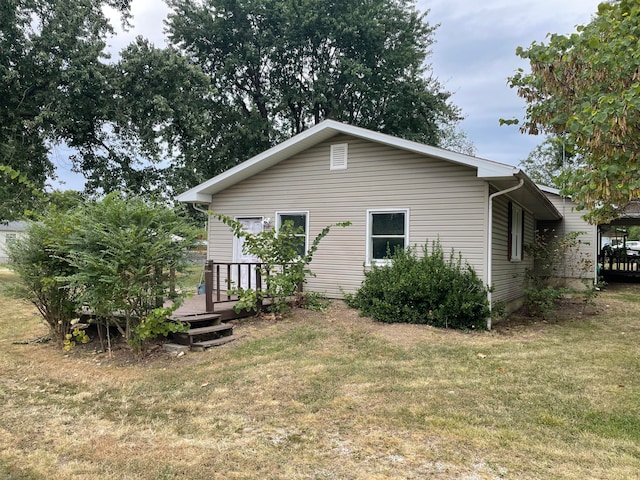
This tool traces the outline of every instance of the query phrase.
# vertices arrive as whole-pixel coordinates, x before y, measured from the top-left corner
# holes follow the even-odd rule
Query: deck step
[[[227,338],[233,336],[233,325],[228,323],[224,324],[210,325],[192,328],[184,332],[175,332],[172,336],[174,342],[192,347],[197,344],[206,344],[209,346],[215,346],[216,344],[227,343],[225,342],[215,342],[221,338]]]
[[[195,350],[204,349],[211,347],[218,346],[237,340],[241,336],[235,335],[230,335],[232,336],[227,336],[215,339],[192,343],[191,348]]]
[[[233,331],[233,325],[225,324],[216,325],[203,327],[192,328],[182,334],[186,334],[190,336],[202,335],[203,334],[216,332]]]
[[[194,324],[199,323],[204,323],[221,324],[221,315],[217,313],[207,313],[205,314],[199,314],[181,315],[173,317],[172,316],[172,320],[181,322],[186,323]]]

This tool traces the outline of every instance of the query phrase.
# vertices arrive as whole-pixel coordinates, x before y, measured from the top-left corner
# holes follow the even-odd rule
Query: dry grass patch
[[[424,326],[378,324],[335,302],[327,313],[300,311],[281,321],[250,320],[237,323],[236,332],[244,336],[240,341],[178,359],[158,352],[140,364],[117,352],[114,358],[94,353],[90,344],[67,355],[53,345],[16,345],[11,342],[41,335],[44,329],[27,306],[0,296],[0,364],[3,368],[0,399],[4,406],[0,428],[0,479],[197,479],[208,478],[241,479],[492,479],[579,478],[632,479],[640,469],[640,422],[636,408],[640,400],[640,360],[636,344],[640,327],[639,287],[609,288],[598,302],[597,315],[559,319],[550,323],[522,321],[499,325],[493,333],[443,331]]]

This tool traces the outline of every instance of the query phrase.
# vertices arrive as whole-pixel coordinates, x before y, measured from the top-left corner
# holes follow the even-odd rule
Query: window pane
[[[372,248],[373,252],[372,259],[379,259],[388,258],[387,252],[394,253],[396,249],[403,249],[405,245],[404,238],[391,238],[380,237],[376,238],[372,238]]]
[[[305,237],[298,236],[294,238],[296,240],[293,246],[298,256],[302,257],[301,256],[305,255]]]
[[[404,235],[405,221],[405,212],[400,212],[398,213],[378,213],[372,214],[372,235]]]
[[[294,229],[302,228],[302,230],[306,232],[306,215],[302,214],[280,214],[280,225],[282,225],[286,222],[289,221],[293,223]]]

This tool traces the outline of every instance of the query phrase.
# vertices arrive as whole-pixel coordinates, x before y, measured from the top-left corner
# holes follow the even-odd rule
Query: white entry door
[[[256,274],[254,266],[246,265],[241,265],[232,267],[232,281],[234,285],[244,289],[250,288],[255,289],[256,285]],[[234,237],[233,253],[234,255],[234,262],[241,263],[255,263],[260,261],[258,257],[245,253],[243,249],[245,237]],[[263,229],[263,221],[262,217],[248,217],[244,218],[237,218],[237,221],[241,223],[244,230],[250,233],[260,233]]]

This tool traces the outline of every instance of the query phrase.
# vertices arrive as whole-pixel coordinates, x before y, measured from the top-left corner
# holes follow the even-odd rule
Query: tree
[[[102,9],[108,6],[121,11],[123,22],[127,22],[130,0],[5,0],[0,6],[0,123],[0,164],[19,172],[29,181],[22,182],[5,175],[0,186],[0,203],[9,202],[17,208],[3,210],[4,219],[16,218],[32,199],[31,186],[43,189],[48,178],[54,174],[54,167],[48,157],[50,145],[66,141],[71,147],[88,146],[95,149],[100,143],[102,132],[99,112],[107,108],[109,90],[106,85],[105,38],[113,31]]]
[[[172,45],[201,66],[216,88],[224,128],[219,132],[217,142],[227,163],[237,163],[325,119],[329,118],[423,142],[438,145],[440,140],[440,126],[458,120],[458,109],[448,102],[449,96],[424,66],[435,30],[414,7],[414,1],[374,0],[365,3],[353,0],[339,2],[320,0],[201,0],[169,0],[173,10],[168,19],[168,36]]]
[[[552,187],[563,187],[562,182],[566,173],[571,171],[578,167],[581,163],[581,157],[568,150],[564,138],[550,135],[530,153],[526,160],[522,160],[519,164],[533,181],[539,184]]]
[[[584,160],[579,167],[565,174],[567,188],[563,192],[571,195],[581,209],[591,210],[585,215],[591,222],[604,222],[619,215],[630,200],[640,197],[640,74],[638,68],[640,61],[640,4],[633,0],[620,0],[600,4],[597,13],[587,25],[577,27],[577,32],[570,35],[551,35],[548,44],[534,42],[526,49],[518,47],[516,54],[530,62],[531,72],[519,71],[509,79],[510,84],[527,103],[526,118],[520,130],[531,134],[546,133],[566,136],[568,146]]]
[[[442,125],[440,128],[440,134],[439,147],[456,152],[472,156],[475,156],[476,150],[474,143],[470,140],[465,132],[455,124],[451,122],[451,124]]]
[[[92,150],[91,146],[82,149],[76,165],[88,177],[87,188],[92,191],[101,190],[107,192],[123,189],[144,193],[182,190],[210,177],[212,173],[206,168],[211,162],[219,129],[218,110],[210,80],[199,67],[171,48],[159,49],[143,38],[139,37],[121,52],[119,61],[111,65],[109,83],[111,90],[110,106],[104,117],[106,127],[103,152]]]
[[[447,137],[442,128],[459,120],[459,112],[425,65],[435,30],[409,0],[384,0],[333,2],[314,0],[204,0],[200,1],[170,0],[175,11],[168,19],[168,35],[173,45],[159,50],[141,37],[121,52],[118,62],[111,61],[105,50],[106,40],[113,30],[102,9],[108,6],[119,10],[125,23],[129,17],[129,0],[9,0],[0,6],[0,164],[0,188],[1,220],[19,216],[31,201],[34,189],[42,191],[55,170],[48,156],[53,145],[61,144],[71,148],[73,168],[87,177],[86,188],[89,193],[128,190],[142,194],[173,193],[219,173],[328,117],[438,146]]]

